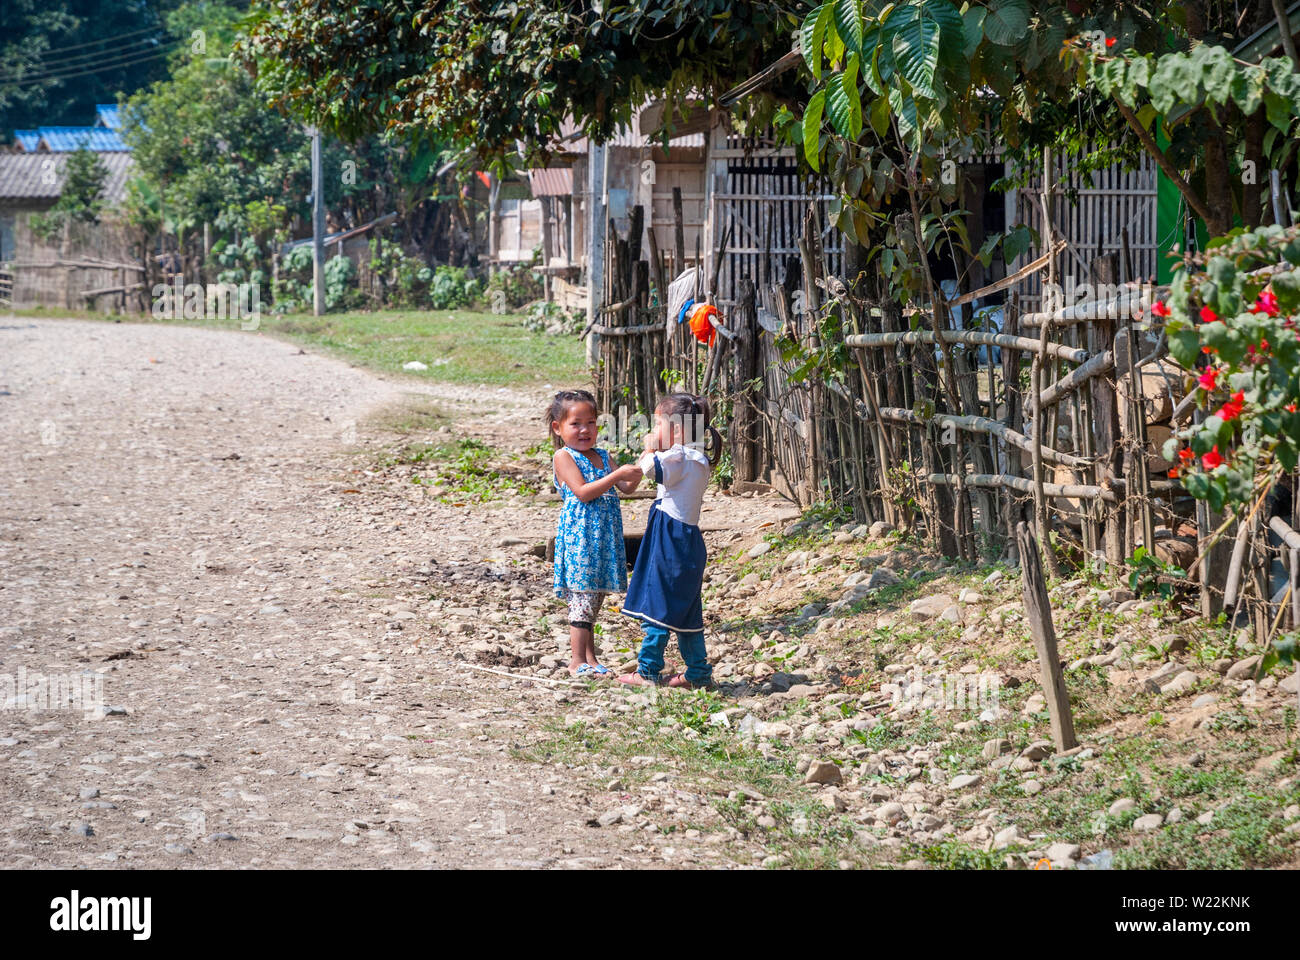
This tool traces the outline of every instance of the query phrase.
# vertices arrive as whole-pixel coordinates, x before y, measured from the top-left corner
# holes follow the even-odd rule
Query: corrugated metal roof
[[[568,167],[548,168],[531,169],[527,171],[531,193],[534,198],[544,196],[568,196],[573,194],[572,168]]]
[[[40,147],[53,152],[69,152],[83,147],[98,152],[114,152],[129,151],[129,147],[117,131],[101,127],[42,126],[37,131],[40,137]]]
[[[58,153],[20,153],[0,154],[0,201],[19,200],[56,200],[61,194],[68,152]],[[111,206],[118,204],[125,196],[125,185],[133,167],[130,153],[103,153],[98,156],[107,170],[103,196],[106,203]]]
[[[561,152],[583,154],[588,152],[588,139],[579,133],[581,126],[570,118],[565,118],[560,125],[560,131],[553,146]],[[634,111],[631,124],[618,129],[606,145],[620,147],[650,147],[659,145],[658,141],[651,137],[642,134],[639,128],[639,111]],[[705,147],[705,133],[696,133],[670,139],[669,147]],[[574,139],[566,139],[572,135]]]
[[[14,139],[18,146],[24,151],[29,152],[33,152],[37,149],[39,141],[39,133],[35,130],[14,130]]]
[[[120,130],[122,126],[117,104],[96,104],[97,121],[97,125],[114,130]]]

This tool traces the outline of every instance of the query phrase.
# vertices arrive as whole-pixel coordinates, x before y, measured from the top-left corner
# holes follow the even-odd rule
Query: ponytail
[[[695,443],[703,439],[705,443],[705,454],[711,469],[717,466],[722,453],[723,443],[720,432],[710,424],[713,409],[707,397],[683,392],[670,394],[662,398],[656,406],[657,412],[682,419],[687,443]]]

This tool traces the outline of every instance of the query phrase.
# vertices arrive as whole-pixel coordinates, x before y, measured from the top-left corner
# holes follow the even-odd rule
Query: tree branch
[[[1142,125],[1132,110],[1116,98],[1117,107],[1162,172],[1173,182],[1198,216],[1208,224],[1215,219],[1204,202],[1177,170],[1165,154],[1160,150],[1151,134]]]

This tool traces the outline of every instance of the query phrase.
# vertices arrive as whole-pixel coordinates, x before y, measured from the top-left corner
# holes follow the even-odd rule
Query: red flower
[[[1116,38],[1112,37],[1107,37],[1105,43],[1108,48],[1113,47],[1116,42]]]
[[[1207,345],[1201,346],[1201,352],[1208,355],[1217,353],[1217,348]],[[1298,333],[1296,338],[1300,339],[1300,333]]]
[[[1223,458],[1219,453],[1216,444],[1210,452],[1202,456],[1202,465],[1207,470],[1212,470],[1223,464]]]
[[[1175,467],[1176,468],[1171,468],[1168,472],[1168,477],[1172,479],[1178,479],[1180,475],[1179,469]]]
[[[1255,313],[1264,313],[1271,317],[1276,316],[1278,312],[1277,300],[1275,294],[1271,291],[1265,291],[1261,292],[1254,305],[1250,308],[1250,312]]]
[[[1205,370],[1198,379],[1199,385],[1207,391],[1213,391],[1216,387],[1216,383],[1219,372],[1218,368],[1210,367]]]
[[[1200,318],[1203,323],[1210,323],[1219,319],[1214,310],[1207,306],[1203,306],[1200,310],[1199,314]]]
[[[1190,448],[1183,448],[1179,450],[1178,455],[1180,459],[1185,462],[1189,462],[1193,460],[1195,455]]]
[[[1218,412],[1218,416],[1225,422],[1229,422],[1240,417],[1244,406],[1244,391],[1239,391],[1233,394],[1229,402],[1225,403]]]
[[[1168,317],[1170,314],[1169,308],[1165,305],[1163,301],[1157,301],[1151,308],[1151,312],[1154,316],[1163,317]]]
[[[1268,353],[1270,348],[1269,341],[1268,343],[1267,339],[1262,339],[1259,346],[1259,350],[1263,353]]]
[[[1297,410],[1297,405],[1294,401],[1285,407],[1285,410],[1290,413],[1295,413]]]

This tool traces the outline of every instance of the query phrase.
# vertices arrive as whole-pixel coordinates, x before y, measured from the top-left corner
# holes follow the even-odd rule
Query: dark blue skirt
[[[703,630],[701,590],[708,555],[700,527],[679,521],[661,510],[656,502],[651,508],[645,533],[638,551],[621,613],[673,631],[691,632]]]

